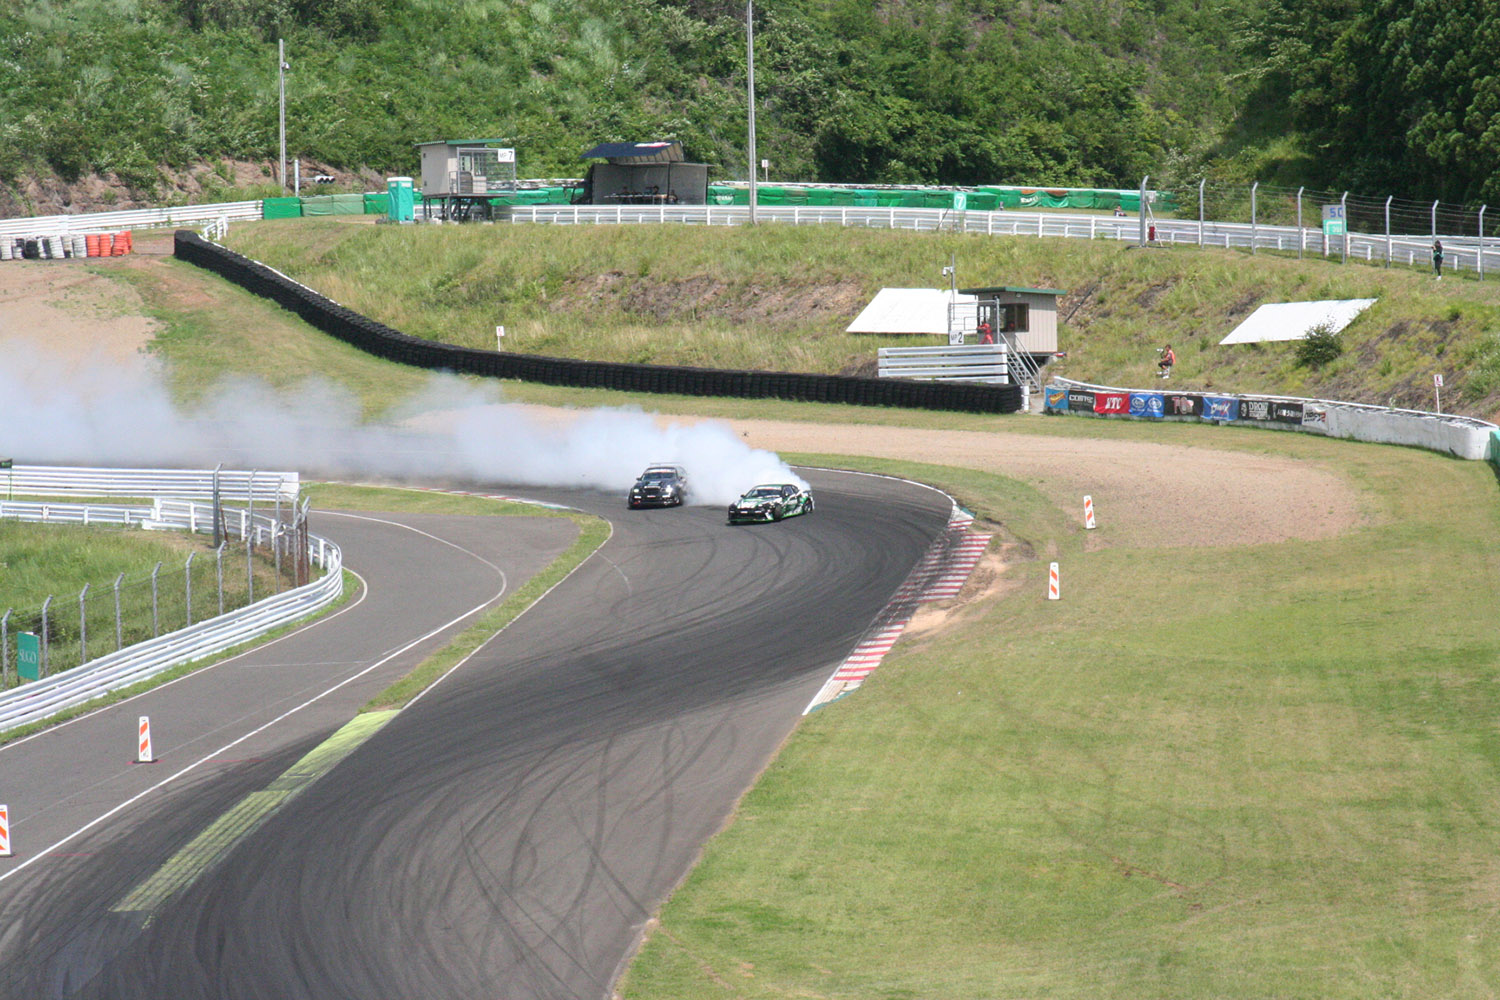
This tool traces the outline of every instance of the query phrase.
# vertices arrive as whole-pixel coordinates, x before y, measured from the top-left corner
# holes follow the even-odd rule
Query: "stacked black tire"
[[[565,386],[684,395],[756,398],[987,413],[1011,413],[1021,409],[1020,386],[903,380],[760,371],[741,371],[587,361],[479,350],[414,338],[351,311],[271,269],[208,241],[190,230],[175,232],[175,257],[216,273],[255,294],[273,300],[318,329],[382,359],[423,368]]]

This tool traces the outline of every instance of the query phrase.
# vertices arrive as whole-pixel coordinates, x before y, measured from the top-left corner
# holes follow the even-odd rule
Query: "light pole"
[[[285,60],[283,39],[278,39],[278,68],[279,102],[279,181],[285,193],[286,187],[286,151],[285,128],[285,72],[290,66]]]
[[[757,156],[756,151],[753,20],[753,0],[747,0],[746,27],[747,31],[748,150],[749,182],[748,203],[750,224],[756,224],[757,196]]]

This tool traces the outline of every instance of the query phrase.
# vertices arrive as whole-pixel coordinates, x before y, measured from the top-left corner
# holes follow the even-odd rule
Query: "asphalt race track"
[[[834,473],[807,473],[819,501],[816,513],[775,524],[727,527],[719,507],[626,511],[621,498],[532,488],[516,492],[596,511],[615,524],[613,538],[552,594],[284,806],[207,870],[144,912],[118,913],[120,901],[241,800],[267,787],[351,717],[361,702],[421,657],[436,636],[293,716],[307,719],[280,738],[275,724],[185,777],[141,798],[45,857],[33,853],[203,753],[176,746],[159,765],[128,767],[123,749],[94,777],[74,759],[117,728],[128,745],[144,705],[133,702],[0,752],[0,791],[23,769],[41,820],[24,823],[11,790],[14,859],[0,859],[0,997],[175,998],[605,998],[646,922],[779,745],[835,665],[847,654],[948,519],[947,498],[911,483]],[[398,518],[457,545],[415,544],[408,530],[352,519],[319,521],[370,585],[363,603],[263,650],[270,680],[249,703],[194,694],[193,678],[164,689],[202,715],[234,717],[198,742],[219,747],[342,677],[349,677],[493,596],[502,570],[514,587],[569,543],[555,528],[519,527],[520,539],[477,539],[466,518]],[[318,681],[289,680],[279,667],[303,644]],[[520,519],[517,525],[564,525],[563,520]]]

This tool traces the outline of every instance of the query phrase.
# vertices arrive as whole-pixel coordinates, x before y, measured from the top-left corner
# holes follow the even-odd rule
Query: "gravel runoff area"
[[[1092,440],[1000,432],[916,430],[892,427],[746,420],[733,422],[750,445],[775,451],[859,455],[967,467],[1017,478],[1035,486],[1065,510],[1081,514],[1082,496],[1091,495],[1100,521],[1109,523],[1108,544],[1145,547],[1237,545],[1332,537],[1363,522],[1360,493],[1349,481],[1312,461],[1217,449],[1116,440]],[[132,289],[68,261],[48,262],[48,281],[37,282],[38,267],[0,265],[0,364],[8,353],[43,351],[56,357],[60,369],[139,359],[156,331]],[[170,239],[161,246],[149,239],[137,244],[145,254],[111,261],[108,266],[151,267],[153,256],[170,252]]]

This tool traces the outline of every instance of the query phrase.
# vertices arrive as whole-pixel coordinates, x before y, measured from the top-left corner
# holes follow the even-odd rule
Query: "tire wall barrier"
[[[1199,421],[1313,433],[1343,439],[1418,447],[1471,460],[1499,460],[1500,427],[1474,418],[1317,399],[1158,390],[1135,390],[1054,379],[1045,388],[1045,411],[1050,414],[1073,414],[1155,420]]]
[[[174,239],[175,257],[206,269],[297,314],[315,328],[375,356],[415,367],[563,386],[684,395],[742,398],[775,398],[784,400],[987,413],[1011,413],[1021,409],[1020,386],[939,382],[775,372],[709,369],[576,360],[481,350],[434,342],[409,336],[345,308],[267,266],[230,251],[188,230],[177,230]]]

